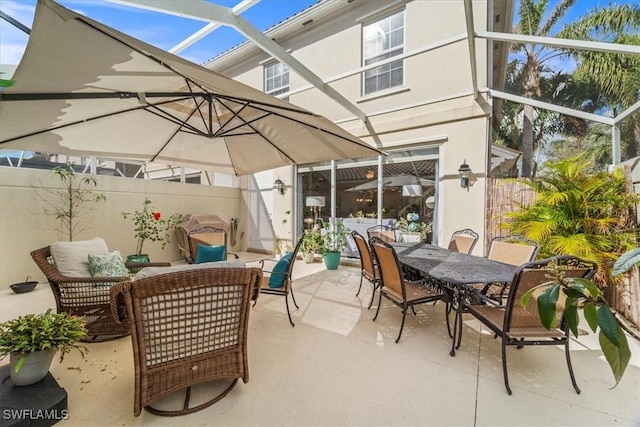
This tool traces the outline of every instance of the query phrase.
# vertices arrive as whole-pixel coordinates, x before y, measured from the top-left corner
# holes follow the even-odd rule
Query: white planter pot
[[[310,253],[303,253],[303,255],[302,256],[305,263],[313,263],[314,261],[315,254],[312,252]]]
[[[421,240],[421,233],[417,232],[407,232],[403,231],[402,234],[402,240],[405,242],[420,242]]]
[[[45,350],[27,354],[25,361],[18,372],[15,372],[15,367],[20,357],[18,353],[10,353],[10,373],[11,379],[16,386],[27,386],[41,381],[47,374],[53,359],[57,351],[55,350]]]

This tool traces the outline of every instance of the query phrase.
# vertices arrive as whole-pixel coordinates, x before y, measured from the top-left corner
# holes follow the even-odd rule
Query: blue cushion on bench
[[[286,254],[277,262],[272,271],[269,280],[269,288],[278,288],[282,287],[286,278],[286,275],[290,265],[293,254],[289,252]]]

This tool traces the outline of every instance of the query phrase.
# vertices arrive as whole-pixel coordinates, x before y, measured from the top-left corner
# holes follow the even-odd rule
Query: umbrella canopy
[[[383,184],[384,187],[400,187],[408,185],[433,186],[435,184],[433,180],[425,179],[410,175],[398,175],[396,176],[384,177]],[[373,180],[348,189],[345,191],[356,191],[373,190],[377,189],[378,184],[377,179]]]
[[[286,165],[350,158],[370,157],[384,154],[327,119],[185,60],[69,10],[50,0],[39,0],[27,48],[14,76],[15,85],[0,92],[0,148],[134,160],[192,167],[228,174],[243,175]]]

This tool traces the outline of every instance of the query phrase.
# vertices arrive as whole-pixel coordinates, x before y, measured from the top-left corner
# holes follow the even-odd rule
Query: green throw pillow
[[[200,244],[198,244],[198,247],[196,260],[196,264],[211,262],[215,262],[224,261],[226,258],[226,246],[211,246]]]
[[[90,271],[92,277],[121,277],[129,275],[127,269],[119,251],[115,250],[110,253],[104,254],[88,254],[88,260]]]
[[[288,252],[277,262],[272,271],[269,280],[269,288],[279,288],[283,286],[291,261],[293,253]]]

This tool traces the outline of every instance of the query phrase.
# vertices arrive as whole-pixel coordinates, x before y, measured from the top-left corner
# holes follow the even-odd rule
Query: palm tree
[[[599,267],[598,284],[614,283],[610,276],[614,261],[624,252],[636,246],[636,236],[632,229],[635,219],[633,213],[634,204],[640,201],[640,196],[627,194],[625,178],[621,169],[616,169],[613,173],[605,172],[591,173],[595,165],[583,155],[554,163],[547,162],[540,175],[534,180],[524,179],[520,180],[535,190],[537,194],[534,204],[520,211],[509,213],[502,226],[513,233],[522,234],[541,243],[540,257],[568,254],[585,258],[597,262]]]
[[[516,61],[522,74],[521,83],[524,97],[530,98],[541,96],[540,82],[543,74],[549,70],[544,63],[559,55],[559,51],[539,45],[524,43],[513,43],[511,50],[518,55]],[[521,0],[518,13],[519,21],[512,31],[517,34],[547,37],[555,25],[567,12],[576,0],[561,0],[552,10],[549,16],[545,19],[542,18],[547,10],[548,0]],[[534,128],[533,130],[534,109],[531,105],[524,104],[524,114],[522,144],[522,177],[530,177],[532,170],[533,146]]]
[[[629,107],[640,99],[640,55],[587,51],[579,51],[567,50],[566,54],[572,54],[577,61],[576,77],[592,80],[608,107],[616,114]],[[621,5],[600,9],[596,9],[587,14],[577,21],[566,26],[558,33],[557,37],[583,40],[600,41],[640,46],[640,5]],[[640,154],[640,115],[634,114],[627,119],[630,131],[627,138],[635,142],[627,146],[629,158]]]

